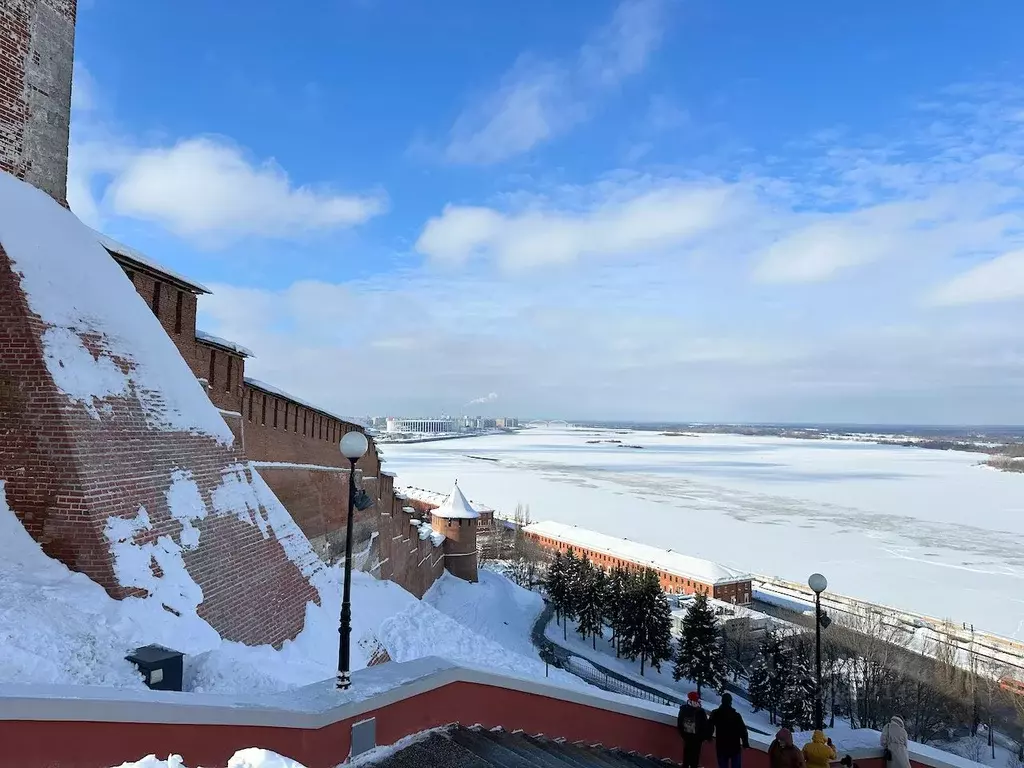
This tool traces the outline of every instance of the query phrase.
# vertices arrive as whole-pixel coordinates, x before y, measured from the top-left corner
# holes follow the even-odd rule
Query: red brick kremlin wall
[[[183,523],[171,516],[166,495],[174,473],[186,471],[195,482],[208,511],[215,509],[210,495],[243,460],[241,453],[207,436],[159,430],[150,426],[136,393],[105,398],[99,418],[59,390],[47,367],[42,339],[49,326],[29,309],[18,275],[0,241],[0,451],[0,478],[4,479],[8,504],[46,553],[98,582],[115,598],[148,593],[136,587],[126,587],[116,570],[107,528],[109,519],[140,521],[143,508],[151,525],[141,527],[128,542],[138,548],[153,545],[165,536],[177,543],[182,537]],[[228,639],[249,643],[279,643],[297,634],[303,626],[306,603],[318,597],[297,565],[290,560],[276,536],[264,538],[259,528],[232,514],[209,514],[193,523],[201,534],[198,547],[180,554],[192,578],[202,589],[204,599],[197,612]],[[110,280],[124,280],[110,262],[89,263],[103,251],[67,254],[68,261],[97,274],[111,269]],[[110,358],[105,338],[96,335],[78,334],[93,356]],[[111,293],[126,302],[134,299],[128,283]],[[158,580],[164,574],[154,556],[149,569]],[[111,358],[124,370],[131,370],[132,362]],[[71,217],[51,202],[60,216]],[[153,322],[140,313],[139,322]]]

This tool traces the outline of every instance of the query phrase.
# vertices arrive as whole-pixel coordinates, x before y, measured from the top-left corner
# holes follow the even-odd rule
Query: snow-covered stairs
[[[453,726],[372,763],[379,768],[424,768],[428,766],[440,768],[664,768],[672,763],[595,745],[575,744],[548,739],[541,735],[531,737],[521,732],[511,733],[500,729],[488,730],[478,727],[468,728]]]

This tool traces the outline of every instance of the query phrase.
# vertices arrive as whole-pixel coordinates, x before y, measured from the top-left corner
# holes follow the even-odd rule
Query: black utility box
[[[134,653],[125,658],[136,665],[143,675],[147,686],[154,690],[181,691],[183,674],[183,654],[179,652],[157,645],[149,645],[137,649]]]

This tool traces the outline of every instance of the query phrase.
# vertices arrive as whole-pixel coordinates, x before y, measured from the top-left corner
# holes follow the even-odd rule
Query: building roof
[[[177,283],[197,293],[204,294],[212,293],[210,289],[199,283],[169,269],[155,261],[139,251],[97,231],[93,230],[102,246],[110,253],[121,260],[132,262],[139,267],[156,273],[166,277],[169,281]]]
[[[439,507],[444,504],[449,495],[414,487],[408,486],[400,489],[402,494],[406,497],[414,500],[419,501]],[[494,512],[493,508],[475,501],[469,501],[470,506],[478,513],[490,512]]]
[[[625,560],[711,585],[750,580],[750,575],[713,562],[631,541],[625,538],[617,538],[604,534],[570,525],[550,521],[535,523],[526,527],[528,533],[543,536],[578,547],[600,552]]]
[[[197,329],[195,332],[196,339],[201,342],[224,349],[244,357],[255,357],[254,353],[247,348],[241,345]]]
[[[479,517],[479,514],[468,501],[456,483],[448,496],[442,504],[431,512],[432,514],[447,519],[475,519]]]

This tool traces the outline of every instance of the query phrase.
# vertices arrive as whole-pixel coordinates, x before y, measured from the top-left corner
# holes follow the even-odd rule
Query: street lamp
[[[355,482],[355,471],[356,463],[367,451],[369,445],[366,437],[361,431],[352,431],[345,434],[340,441],[340,451],[350,462],[346,539],[343,598],[341,612],[340,629],[339,662],[336,686],[339,690],[348,689],[351,683],[350,676],[351,594],[353,523],[353,510],[356,493]]]
[[[808,580],[808,585],[815,594],[815,631],[816,653],[816,686],[814,716],[816,729],[820,731],[823,727],[822,669],[821,652],[821,629],[828,626],[827,619],[821,611],[820,602],[821,593],[827,589],[828,583],[826,577],[819,573],[813,573]]]

